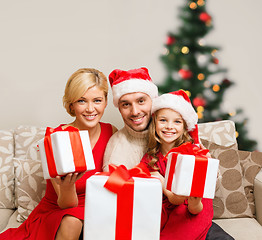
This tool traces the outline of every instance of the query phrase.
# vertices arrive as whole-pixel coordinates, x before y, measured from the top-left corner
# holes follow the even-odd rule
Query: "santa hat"
[[[113,102],[116,107],[118,107],[118,102],[121,97],[126,94],[131,93],[140,92],[145,93],[151,97],[151,99],[152,99],[158,96],[158,91],[157,87],[152,81],[147,68],[142,67],[142,68],[125,71],[117,69],[112,71],[109,76],[109,78],[110,84],[112,88],[113,98]]]
[[[160,109],[167,108],[171,109],[179,113],[187,124],[187,129],[195,144],[199,144],[198,129],[197,123],[198,119],[198,116],[194,109],[188,96],[185,91],[181,90],[177,91],[176,91],[165,94],[162,95],[157,98],[153,99],[152,106],[152,114],[158,110]]]

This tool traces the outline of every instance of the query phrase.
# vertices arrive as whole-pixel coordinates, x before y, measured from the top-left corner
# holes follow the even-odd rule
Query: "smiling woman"
[[[91,147],[93,147],[98,139],[100,134],[101,130],[100,124],[98,124],[102,116],[107,105],[108,86],[107,79],[103,73],[95,69],[89,68],[84,68],[78,70],[72,74],[67,83],[65,89],[65,93],[63,99],[64,106],[69,114],[76,119],[72,122],[62,127],[65,128],[68,126],[72,126],[77,128],[80,130],[88,130],[90,135],[94,137],[90,137]]]
[[[107,104],[107,100],[103,90],[96,86],[92,86],[94,87],[89,88],[80,99],[70,105],[70,110],[76,117],[75,121],[70,124],[72,126],[76,127],[81,130],[84,129],[88,129],[92,130],[93,127],[98,126],[97,124],[100,120],[104,112],[105,108]]]
[[[84,68],[77,71],[70,77],[66,85],[63,100],[64,105],[68,113],[76,119],[70,124],[63,124],[56,128],[57,131],[64,131],[69,126],[82,130],[88,130],[93,155],[95,164],[95,169],[84,173],[70,173],[62,177],[58,176],[52,179],[48,179],[45,195],[38,205],[29,216],[27,220],[17,229],[9,229],[0,235],[0,240],[7,239],[16,239],[20,240],[25,239],[57,239],[79,239],[82,229],[84,218],[84,211],[85,189],[86,179],[95,173],[102,171],[103,156],[108,140],[117,129],[110,124],[99,122],[107,105],[107,99],[108,87],[107,80],[104,74],[96,69]]]

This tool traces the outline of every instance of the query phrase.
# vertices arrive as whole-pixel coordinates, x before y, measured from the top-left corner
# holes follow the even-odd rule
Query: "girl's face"
[[[76,127],[80,130],[88,130],[95,127],[99,122],[101,118],[102,117],[107,104],[107,99],[106,99],[104,91],[97,87],[98,86],[93,86],[95,87],[90,88],[85,92],[83,96],[71,105],[71,111],[75,113],[76,118],[74,124],[75,128]]]
[[[161,144],[167,144],[173,147],[175,140],[179,138],[184,132],[184,122],[181,115],[177,112],[173,110],[165,108],[166,109],[162,109],[158,110],[156,117],[156,132],[159,137],[161,141]]]

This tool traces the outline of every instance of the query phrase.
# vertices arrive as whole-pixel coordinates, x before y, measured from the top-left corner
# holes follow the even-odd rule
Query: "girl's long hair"
[[[157,154],[159,153],[161,144],[161,140],[156,132],[156,120],[158,112],[157,110],[153,115],[152,118],[152,120],[149,126],[149,138],[148,143],[147,154],[152,157],[152,160],[148,163],[149,165],[150,166],[156,170],[158,170],[158,169],[155,165],[159,159],[158,160]],[[189,142],[193,143],[193,140],[189,134],[187,130],[187,125],[183,118],[184,128],[184,130],[182,135],[177,139],[175,141],[173,147],[177,147],[184,143]]]

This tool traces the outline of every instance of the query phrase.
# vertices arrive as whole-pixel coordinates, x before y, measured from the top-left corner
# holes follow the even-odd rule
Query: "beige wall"
[[[175,30],[181,24],[177,19],[179,8],[185,0],[92,0],[48,0],[42,1],[24,0],[6,1],[0,0],[0,29],[1,33],[0,46],[0,104],[1,108],[0,129],[6,129],[13,128],[19,125],[54,126],[71,120],[62,106],[62,99],[65,83],[69,76],[77,69],[83,67],[93,67],[99,69],[107,75],[115,68],[128,69],[144,66],[149,68],[151,76],[156,83],[160,83],[165,75],[164,67],[159,58],[162,51],[167,32]],[[249,119],[249,135],[259,141],[259,150],[262,150],[262,132],[260,124],[262,98],[260,93],[261,89],[261,46],[262,40],[261,27],[260,0],[247,1],[241,0],[223,0],[215,1],[209,0],[207,8],[214,20],[214,30],[206,37],[207,43],[214,44],[223,48],[219,55],[220,65],[228,69],[228,77],[237,84],[227,92],[224,106],[230,111],[238,107],[243,108],[245,114]],[[118,127],[122,127],[122,121],[118,112],[111,103],[112,98],[110,91],[108,108],[103,119],[112,123]]]

